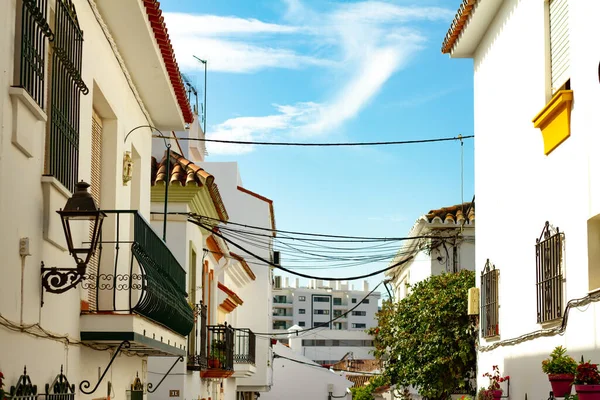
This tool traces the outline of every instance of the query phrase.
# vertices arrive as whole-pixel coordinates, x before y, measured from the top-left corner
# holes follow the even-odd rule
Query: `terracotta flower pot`
[[[553,393],[555,397],[565,397],[566,395],[570,395],[574,376],[573,374],[549,374],[548,376],[552,389]]]
[[[579,400],[600,400],[600,384],[598,385],[575,385],[575,389],[577,393]]]

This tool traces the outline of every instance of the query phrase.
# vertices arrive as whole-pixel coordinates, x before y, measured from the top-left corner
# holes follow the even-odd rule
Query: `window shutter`
[[[102,144],[102,119],[92,110],[91,161],[91,184],[90,191],[92,196],[98,205],[101,207],[100,199],[101,187]],[[99,253],[97,251],[88,263],[87,272],[91,275],[97,275],[99,268]],[[96,309],[97,303],[97,292],[93,284],[88,292],[88,299],[91,309]],[[90,238],[93,234],[93,227],[90,225]]]
[[[549,0],[550,47],[551,81],[551,90],[553,94],[563,86],[566,81],[570,78],[570,48],[569,25],[569,19],[568,0]]]

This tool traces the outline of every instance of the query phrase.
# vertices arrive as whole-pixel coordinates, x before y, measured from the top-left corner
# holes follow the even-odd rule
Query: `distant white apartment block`
[[[273,332],[278,333],[293,332],[292,336],[296,339],[295,351],[321,364],[334,364],[350,352],[354,358],[372,359],[373,338],[365,332],[366,329],[377,326],[376,314],[380,297],[380,292],[369,293],[368,281],[364,281],[361,290],[355,290],[346,282],[326,282],[319,280],[311,280],[308,287],[299,287],[299,279],[295,280],[294,285],[289,285],[289,278],[284,278],[275,275],[273,295]],[[287,337],[280,335],[279,340],[284,343],[288,343]]]

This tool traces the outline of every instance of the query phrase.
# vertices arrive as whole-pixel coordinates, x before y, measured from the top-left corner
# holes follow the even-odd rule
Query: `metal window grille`
[[[540,236],[536,241],[536,275],[537,297],[537,323],[543,323],[562,318],[563,296],[562,252],[563,248],[564,233],[560,232],[558,228],[554,229],[547,221]]]
[[[10,390],[10,394],[7,398],[11,400],[75,400],[75,386],[69,383],[66,376],[63,373],[63,368],[61,365],[61,371],[51,383],[45,385],[45,390],[43,394],[38,394],[37,385],[33,384],[29,376],[25,366],[23,373],[20,377],[16,386],[12,386]]]
[[[190,335],[190,340],[194,341],[193,346],[188,346],[190,351],[188,355],[187,370],[206,370],[208,365],[207,362],[207,306],[202,304],[202,302],[196,305],[195,310],[195,322],[194,327]]]
[[[207,327],[208,333],[208,369],[218,369],[230,371],[233,371],[234,365],[234,331],[232,327],[226,324],[222,325],[210,325]]]
[[[249,329],[235,329],[235,342],[234,363],[255,364],[256,348],[256,337],[254,333]]]
[[[45,70],[46,38],[53,40],[54,36],[47,21],[47,0],[22,0],[21,17],[21,29],[19,81],[19,86],[25,89],[40,107],[44,109],[44,101],[45,87],[44,82]]]
[[[80,105],[80,92],[86,95],[89,91],[81,77],[83,33],[79,26],[74,6],[71,0],[56,0],[55,33],[52,57],[52,77],[50,111],[50,121],[46,166],[46,174],[53,176],[73,193],[78,176]]]
[[[499,334],[499,315],[498,292],[498,280],[499,272],[495,267],[488,259],[482,272],[481,277],[481,331],[483,337],[492,337]]]

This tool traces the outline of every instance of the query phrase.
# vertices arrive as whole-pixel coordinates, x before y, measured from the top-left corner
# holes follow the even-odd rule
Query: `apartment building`
[[[319,280],[311,280],[308,287],[300,287],[298,278],[291,287],[288,278],[275,276],[273,295],[273,332],[280,333],[287,332],[300,332],[294,336],[302,339],[294,349],[309,358],[322,364],[331,364],[338,361],[351,351],[356,358],[372,359],[373,342],[371,336],[364,331],[377,325],[376,314],[380,297],[380,292],[369,293],[368,281],[364,281],[361,290],[356,290],[346,282],[326,282]],[[304,333],[299,333],[310,328],[317,328]],[[286,344],[288,339],[281,339]]]

